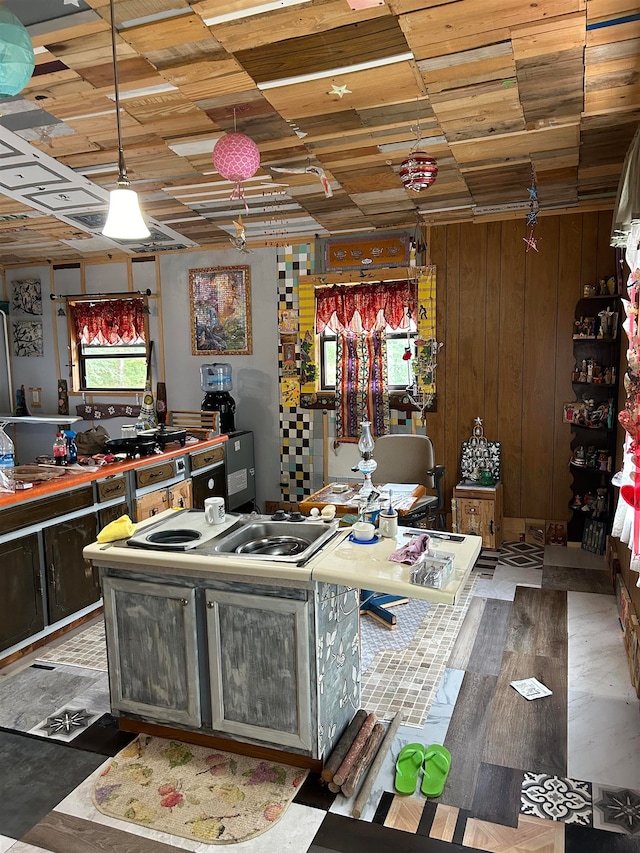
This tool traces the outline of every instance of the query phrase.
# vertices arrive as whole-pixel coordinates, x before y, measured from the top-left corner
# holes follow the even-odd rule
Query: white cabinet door
[[[309,649],[309,605],[307,601],[214,590],[206,590],[206,598],[213,729],[286,747],[312,749],[311,726],[311,695]]]
[[[190,586],[154,583],[106,576],[102,580],[112,709],[117,713],[134,714],[153,721],[200,727],[201,718],[196,619],[196,590]]]

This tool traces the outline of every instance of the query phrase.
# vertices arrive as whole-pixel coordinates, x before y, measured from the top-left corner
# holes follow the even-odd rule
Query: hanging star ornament
[[[528,188],[529,196],[530,199],[533,200],[537,199],[537,189],[535,185],[532,185],[532,186]]]
[[[537,224],[538,210],[531,210],[527,215],[527,225],[533,226]]]
[[[541,238],[534,236],[534,232],[532,228],[528,236],[523,238],[526,244],[525,254],[526,253],[533,249],[538,252],[537,244]]]
[[[346,84],[341,86],[336,86],[338,85],[333,84],[331,90],[327,93],[330,95],[338,95],[338,97],[342,99],[346,93],[353,93],[348,88]]]

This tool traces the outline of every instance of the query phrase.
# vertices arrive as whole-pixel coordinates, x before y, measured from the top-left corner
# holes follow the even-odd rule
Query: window
[[[403,360],[408,346],[413,354],[412,340],[416,337],[417,329],[414,317],[417,298],[417,289],[414,282],[402,280],[393,282],[327,287],[316,291],[316,328],[319,334],[320,364],[320,387],[325,390],[336,389],[337,336],[347,329],[358,334],[371,330],[383,331],[386,344],[387,389],[403,389],[412,383],[411,361]]]
[[[81,299],[69,301],[71,346],[73,370],[73,386],[75,391],[139,391],[144,389],[147,372],[147,326],[146,321],[147,305],[145,297],[122,298],[118,297],[96,299]]]
[[[409,366],[412,362],[402,360],[408,346],[407,332],[392,331],[388,327],[386,334],[387,348],[388,388],[392,390],[404,389],[412,383],[413,375]],[[326,328],[320,336],[321,386],[322,390],[330,390],[335,389],[336,377],[336,333]],[[415,324],[412,320],[409,333],[411,350],[413,355],[413,341],[416,336],[416,329]]]

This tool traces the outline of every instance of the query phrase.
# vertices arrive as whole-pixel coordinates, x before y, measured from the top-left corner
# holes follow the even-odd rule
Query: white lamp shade
[[[139,206],[137,193],[131,189],[119,187],[110,192],[110,200],[107,218],[102,234],[109,238],[121,240],[133,240],[146,239],[151,235],[143,219]]]

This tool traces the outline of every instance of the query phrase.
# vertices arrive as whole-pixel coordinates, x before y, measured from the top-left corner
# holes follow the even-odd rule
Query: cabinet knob
[[[208,607],[206,608],[212,609],[216,606],[215,605],[213,601],[208,601],[206,606]]]
[[[182,598],[181,600],[180,598],[180,602],[183,606],[187,606],[189,602],[188,603],[188,599],[186,599]]]

